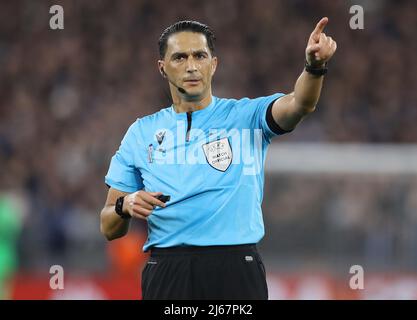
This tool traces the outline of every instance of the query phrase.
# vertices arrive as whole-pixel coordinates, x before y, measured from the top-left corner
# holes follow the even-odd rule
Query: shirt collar
[[[202,116],[211,113],[214,108],[216,104],[217,98],[214,96],[212,96],[212,100],[210,104],[206,107],[204,109],[198,110],[192,112],[192,116],[193,118]],[[171,105],[170,110],[173,115],[177,118],[186,118],[187,116],[187,112],[185,112],[177,113],[175,110],[174,105]]]

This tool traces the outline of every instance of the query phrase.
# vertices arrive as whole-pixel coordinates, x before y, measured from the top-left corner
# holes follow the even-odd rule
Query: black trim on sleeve
[[[285,130],[280,127],[273,118],[272,112],[272,108],[274,103],[276,100],[275,100],[271,102],[266,112],[266,121],[271,131],[278,135],[284,134],[293,131],[293,129],[291,130]]]
[[[106,185],[110,190],[111,186],[110,185],[106,183]]]

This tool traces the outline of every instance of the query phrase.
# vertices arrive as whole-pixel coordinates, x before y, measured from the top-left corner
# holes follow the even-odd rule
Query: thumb
[[[164,194],[161,192],[149,192],[150,195],[154,197]]]
[[[308,55],[314,54],[315,53],[319,51],[320,50],[320,46],[319,44],[316,44],[308,46],[306,50]]]

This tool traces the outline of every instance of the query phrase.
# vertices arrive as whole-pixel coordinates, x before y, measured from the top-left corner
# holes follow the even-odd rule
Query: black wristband
[[[128,219],[132,217],[130,215],[123,212],[123,210],[124,196],[120,197],[116,200],[115,208],[115,212],[123,219]]]
[[[322,76],[326,74],[328,70],[327,66],[327,62],[325,63],[323,67],[316,68],[312,66],[306,61],[305,64],[305,71],[313,75],[318,76]]]

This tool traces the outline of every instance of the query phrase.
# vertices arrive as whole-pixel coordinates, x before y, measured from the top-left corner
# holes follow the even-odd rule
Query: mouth
[[[183,81],[185,82],[184,83],[191,85],[196,85],[202,80],[198,79],[188,79]]]

